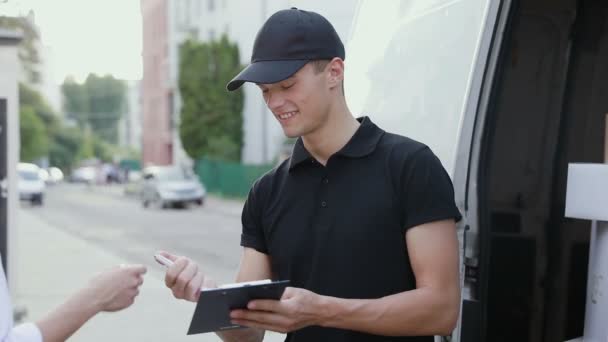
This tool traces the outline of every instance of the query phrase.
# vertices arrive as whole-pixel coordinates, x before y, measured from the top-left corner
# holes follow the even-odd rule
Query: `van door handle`
[[[466,254],[467,242],[468,234],[467,234],[470,229],[469,225],[464,226],[463,239],[463,254],[464,273],[464,277],[465,281],[473,282],[476,283],[479,279],[478,269],[479,265],[479,261],[477,257],[468,257]]]

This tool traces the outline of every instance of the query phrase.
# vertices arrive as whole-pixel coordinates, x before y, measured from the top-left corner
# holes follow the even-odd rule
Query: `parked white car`
[[[97,172],[94,166],[84,166],[76,169],[72,172],[69,179],[71,182],[93,184],[97,177]]]
[[[60,168],[54,167],[50,167],[48,170],[49,178],[46,180],[47,184],[55,184],[59,183],[64,180],[64,175]]]
[[[143,169],[143,182],[141,192],[142,205],[145,207],[152,205],[163,208],[175,205],[182,206],[192,203],[199,205],[203,205],[206,194],[206,190],[195,175],[190,170],[175,166],[155,166]]]
[[[44,201],[45,183],[41,176],[40,168],[37,165],[28,163],[18,163],[18,191],[20,200],[24,201],[28,201],[33,205],[42,205]]]

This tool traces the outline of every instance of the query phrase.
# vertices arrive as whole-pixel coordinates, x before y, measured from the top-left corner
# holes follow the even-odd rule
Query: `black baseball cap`
[[[235,91],[245,82],[249,82],[269,84],[279,82],[290,77],[311,60],[330,59],[337,57],[345,60],[345,50],[343,44],[334,28],[328,20],[318,13],[301,10],[294,7],[290,9],[278,11],[269,18],[258,32],[255,40],[250,64],[227,84],[227,91]]]

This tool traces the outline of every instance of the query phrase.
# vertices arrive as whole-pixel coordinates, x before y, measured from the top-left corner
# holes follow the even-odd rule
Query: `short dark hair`
[[[316,74],[323,72],[328,64],[332,61],[331,60],[323,59],[319,60],[314,60],[309,63],[313,66],[313,68]]]
[[[324,71],[327,66],[327,65],[332,61],[328,59],[321,59],[317,60],[313,60],[308,63],[312,65],[314,73],[318,74]],[[344,82],[343,80],[341,86],[342,94],[345,94],[344,89]]]

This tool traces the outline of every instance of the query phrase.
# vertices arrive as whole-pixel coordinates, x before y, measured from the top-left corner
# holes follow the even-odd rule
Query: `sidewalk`
[[[71,292],[84,285],[93,274],[99,271],[120,264],[129,262],[98,247],[49,225],[24,209],[19,209],[19,228],[15,233],[17,237],[16,254],[12,255],[17,258],[17,287],[14,293],[14,303],[27,309],[27,320],[34,320],[64,300]],[[103,313],[94,318],[72,337],[70,341],[94,342],[121,341],[221,341],[215,334],[185,336],[194,310],[194,304],[176,300],[164,285],[164,273],[162,268],[151,261],[147,266],[148,270],[140,294],[132,307],[118,313]],[[283,340],[284,336],[277,334],[267,334],[265,341],[277,342]]]

